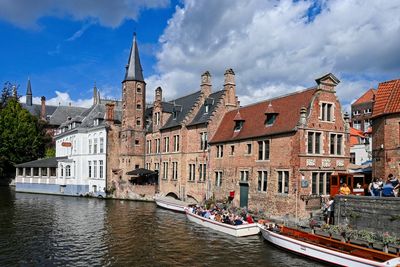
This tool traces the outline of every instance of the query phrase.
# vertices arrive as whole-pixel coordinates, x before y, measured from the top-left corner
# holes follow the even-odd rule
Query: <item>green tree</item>
[[[0,177],[10,178],[15,172],[14,164],[30,161],[38,158],[43,157],[45,148],[44,137],[37,118],[33,116],[26,110],[22,108],[17,99],[11,97],[4,108],[0,110]]]
[[[4,108],[6,105],[8,100],[13,97],[15,98],[19,98],[17,94],[17,90],[19,86],[11,84],[10,82],[5,82],[7,83],[4,83],[3,89],[2,89],[0,97],[0,109]]]

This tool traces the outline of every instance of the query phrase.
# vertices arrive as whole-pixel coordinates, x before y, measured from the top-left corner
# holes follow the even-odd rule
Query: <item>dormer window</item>
[[[172,115],[174,120],[176,120],[178,116],[179,112],[180,112],[182,111],[182,107],[180,106],[174,106],[173,108]]]
[[[242,129],[243,125],[243,122],[245,121],[235,121],[235,124],[234,131],[240,131]]]
[[[73,121],[72,128],[75,128],[76,127],[76,123],[74,122]]]
[[[95,119],[94,122],[94,126],[98,126],[99,124],[99,119]]]
[[[266,123],[265,121],[266,126],[268,126],[273,125],[276,119],[276,114],[267,114],[266,117]]]
[[[207,103],[205,106],[205,112],[203,112],[207,114],[209,111],[209,106]]]
[[[279,113],[275,111],[273,107],[272,108],[272,103],[270,102],[264,114],[266,115],[265,124],[265,126],[272,126],[274,124]]]
[[[246,121],[242,118],[240,113],[239,110],[238,111],[234,119],[235,124],[234,129],[235,132],[240,131],[242,128],[244,124],[244,121]]]

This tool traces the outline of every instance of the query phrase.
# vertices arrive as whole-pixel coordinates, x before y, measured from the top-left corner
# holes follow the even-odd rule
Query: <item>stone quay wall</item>
[[[359,230],[363,229],[375,232],[387,232],[399,236],[400,232],[400,198],[388,197],[351,196],[350,196],[335,196],[334,208],[335,224],[347,224],[353,228]]]

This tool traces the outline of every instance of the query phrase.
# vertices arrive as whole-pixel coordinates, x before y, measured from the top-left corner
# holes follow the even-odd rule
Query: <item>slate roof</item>
[[[191,123],[188,124],[188,126],[196,125],[201,124],[207,122],[210,118],[210,117],[216,108],[218,102],[224,93],[224,91],[222,90],[210,94],[201,107],[194,118]],[[209,109],[207,113],[205,112],[206,110],[206,105],[209,105]]]
[[[239,109],[242,119],[244,119],[244,124],[240,131],[234,131],[235,124],[234,119],[238,111],[238,109],[233,110],[225,114],[225,115],[210,143],[214,143],[245,139],[289,132],[294,131],[300,118],[300,110],[303,106],[309,109],[312,98],[317,89],[314,87],[302,91],[279,97],[243,107]],[[278,114],[273,125],[267,126],[265,124],[266,116],[265,112],[270,102],[274,108],[274,111]]]
[[[58,163],[58,160],[67,159],[67,157],[53,157],[55,158],[50,158],[40,159],[24,163],[18,164],[14,167],[41,167],[46,168],[46,167],[50,168],[53,167],[57,167]]]
[[[356,105],[360,104],[374,101],[375,93],[376,95],[376,90],[372,88],[367,91],[351,105]]]
[[[134,38],[133,43],[131,49],[125,76],[125,81],[129,81],[133,80],[138,81],[144,81],[142,71],[142,67],[140,63],[139,53],[137,44],[136,39],[136,34],[134,34]]]
[[[33,104],[30,106],[25,103],[21,103],[21,106],[25,109],[29,111],[31,115],[38,117],[40,117],[41,113],[41,105],[39,104]],[[57,106],[52,106],[46,105],[46,117],[52,115],[57,108]]]
[[[180,126],[183,121],[192,108],[193,106],[197,101],[202,91],[198,91],[193,93],[174,100],[175,101],[169,101],[169,103],[173,105],[173,109],[175,107],[180,110],[177,114],[177,116],[175,120],[172,115],[160,130],[162,130],[178,126]]]
[[[396,79],[398,80],[393,80],[380,83],[377,90],[375,98],[375,102],[374,104],[372,117],[377,117],[389,114],[400,113],[400,79]]]
[[[67,121],[68,117],[73,118],[78,115],[79,115],[86,110],[88,110],[86,108],[69,106],[58,106],[57,108],[51,116],[49,122],[50,125],[61,125],[62,123]]]

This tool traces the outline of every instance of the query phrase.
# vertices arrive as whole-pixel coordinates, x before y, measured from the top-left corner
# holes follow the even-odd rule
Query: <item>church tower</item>
[[[136,39],[136,33],[134,36],[126,69],[125,77],[122,83],[122,122],[120,135],[120,163],[123,163],[121,167],[125,167],[131,170],[139,167],[144,168],[145,127],[145,103],[146,83],[144,82],[141,63],[140,64],[139,52]]]
[[[28,78],[27,88],[26,95],[26,105],[28,106],[32,106],[32,92],[30,78]]]

